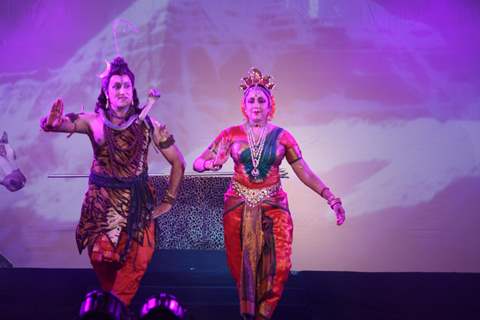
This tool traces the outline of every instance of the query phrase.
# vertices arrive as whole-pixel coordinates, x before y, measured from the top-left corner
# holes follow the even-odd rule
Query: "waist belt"
[[[91,172],[89,179],[89,183],[101,187],[116,189],[129,189],[131,193],[131,197],[128,210],[127,227],[128,240],[124,251],[121,255],[123,259],[129,248],[131,240],[138,231],[141,231],[144,226],[142,216],[145,211],[149,213],[154,209],[154,200],[152,195],[148,188],[147,182],[148,180],[148,173],[145,171],[138,176],[126,178],[107,176]]]
[[[245,201],[247,206],[252,207],[257,205],[264,199],[271,196],[275,195],[279,191],[281,187],[281,183],[279,182],[271,186],[263,188],[255,189],[249,188],[238,182],[233,180],[231,185],[236,194],[242,197]]]

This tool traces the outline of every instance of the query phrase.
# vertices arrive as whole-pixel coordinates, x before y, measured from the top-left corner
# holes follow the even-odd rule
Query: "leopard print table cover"
[[[185,177],[180,188],[177,200],[171,211],[157,218],[156,223],[156,249],[187,249],[220,250],[224,250],[223,231],[223,196],[229,185],[231,179],[230,175],[216,176],[185,175]],[[168,183],[168,176],[151,176],[157,192],[157,199],[162,199]]]

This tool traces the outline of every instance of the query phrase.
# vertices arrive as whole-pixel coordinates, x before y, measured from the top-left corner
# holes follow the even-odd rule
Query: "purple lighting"
[[[88,293],[87,294],[84,301],[82,302],[79,313],[80,319],[90,319],[90,317],[99,316],[108,317],[113,320],[123,319],[126,315],[126,309],[124,305],[117,297],[110,293],[97,290],[95,290]]]
[[[161,293],[157,296],[151,297],[147,301],[143,306],[140,315],[141,319],[146,320],[150,319],[152,320],[157,319],[156,317],[160,315],[165,315],[167,314],[173,316],[179,320],[184,319],[186,313],[186,309],[179,303],[177,298],[173,295],[166,293]]]

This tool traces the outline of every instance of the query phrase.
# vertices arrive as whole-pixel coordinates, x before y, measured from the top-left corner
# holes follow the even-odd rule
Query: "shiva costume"
[[[128,306],[136,292],[153,254],[155,238],[154,234],[155,226],[151,215],[156,203],[155,191],[152,182],[148,180],[148,171],[147,158],[153,125],[148,117],[145,121],[138,122],[135,114],[128,126],[119,128],[105,119],[103,129],[106,142],[99,146],[91,136],[94,152],[94,159],[92,163],[88,189],[83,202],[80,220],[76,233],[77,245],[80,253],[87,247],[92,265],[104,290],[112,293]],[[173,137],[169,136],[169,145],[173,144]]]

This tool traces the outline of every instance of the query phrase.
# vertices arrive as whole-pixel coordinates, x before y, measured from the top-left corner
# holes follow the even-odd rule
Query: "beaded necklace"
[[[266,125],[262,127],[260,135],[255,140],[255,136],[252,128],[247,122],[245,125],[247,133],[247,137],[249,146],[251,153],[251,157],[253,168],[251,172],[252,176],[256,179],[260,174],[258,168],[263,152],[266,136]]]
[[[132,125],[134,121],[138,119],[138,114],[134,114],[130,116],[128,120],[123,123],[119,125],[117,125],[113,123],[108,119],[102,109],[100,111],[102,115],[103,121],[106,126],[112,129],[119,131],[125,130],[126,129]],[[120,118],[112,114],[110,115],[117,118]]]

